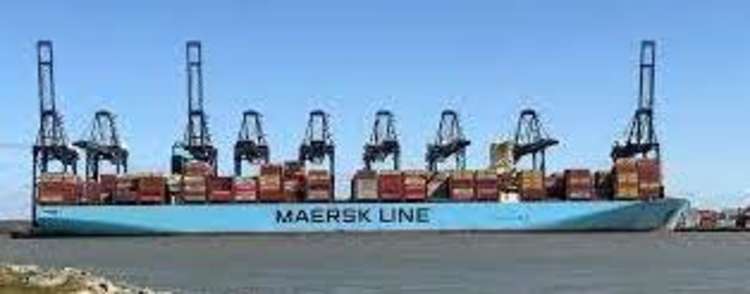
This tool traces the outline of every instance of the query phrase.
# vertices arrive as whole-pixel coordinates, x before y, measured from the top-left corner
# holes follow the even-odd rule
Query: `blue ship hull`
[[[37,232],[43,234],[78,235],[126,235],[268,233],[355,232],[410,231],[517,231],[522,232],[545,231],[649,231],[668,228],[680,211],[687,207],[687,200],[669,198],[650,202],[635,201],[547,202],[504,203],[485,202],[455,203],[283,203],[137,206],[112,205],[100,206],[37,206]]]

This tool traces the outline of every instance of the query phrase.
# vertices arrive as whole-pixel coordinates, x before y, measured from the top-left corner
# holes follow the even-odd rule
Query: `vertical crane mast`
[[[466,148],[472,143],[465,138],[461,127],[458,115],[454,110],[444,110],[441,114],[441,118],[439,124],[437,134],[434,143],[428,145],[426,155],[427,169],[431,171],[437,171],[439,163],[446,161],[451,156],[455,156],[455,166],[456,170],[461,170],[465,169]]]
[[[611,155],[613,159],[634,157],[639,155],[645,157],[653,156],[660,161],[660,145],[656,135],[654,121],[655,79],[655,73],[656,45],[655,41],[647,40],[641,43],[639,74],[639,88],[638,105],[630,125],[624,142],[617,142],[613,148]]]
[[[197,41],[188,41],[186,45],[186,62],[188,105],[188,121],[183,142],[179,142],[173,146],[172,167],[172,172],[181,173],[186,160],[190,159],[205,162],[211,165],[214,169],[214,173],[218,172],[217,159],[217,150],[212,144],[206,115],[203,108],[203,101],[202,52],[201,42]],[[188,154],[180,153],[180,149],[185,152]]]
[[[366,170],[372,170],[372,162],[380,161],[384,161],[390,156],[393,162],[393,169],[398,170],[400,166],[400,145],[398,139],[398,135],[395,128],[395,119],[392,113],[387,110],[379,110],[376,114],[371,136],[370,141],[365,144],[364,148],[363,159]]]
[[[49,172],[50,162],[55,161],[59,162],[63,172],[77,172],[78,153],[68,143],[64,129],[62,117],[56,108],[54,74],[54,55],[51,41],[46,40],[37,42],[37,68],[39,108],[40,114],[40,123],[36,141],[32,149],[32,192],[31,207],[32,223],[36,226],[36,206],[37,180],[39,173]]]
[[[514,139],[514,147],[513,151],[514,159],[514,163],[518,163],[524,156],[531,155],[532,161],[532,169],[540,171],[543,173],[546,172],[546,149],[559,144],[558,140],[550,138],[543,126],[536,111],[532,109],[523,109],[520,114]]]
[[[254,110],[248,110],[243,113],[243,118],[234,151],[235,175],[241,176],[242,172],[242,162],[246,161],[251,164],[268,163],[270,159],[270,150],[266,139],[266,135],[263,130],[261,120],[261,114]]]
[[[186,142],[188,146],[204,146],[212,144],[207,124],[203,107],[203,89],[202,66],[202,52],[201,43],[197,41],[188,41],[186,47],[186,67],[187,75],[188,109],[188,124],[186,134]]]

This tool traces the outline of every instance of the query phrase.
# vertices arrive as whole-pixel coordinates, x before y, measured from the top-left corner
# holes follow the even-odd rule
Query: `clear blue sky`
[[[184,42],[189,39],[203,40],[206,104],[212,129],[220,150],[221,171],[230,172],[230,149],[238,128],[241,110],[252,108],[262,110],[275,161],[293,157],[303,134],[307,112],[313,108],[327,109],[333,116],[339,177],[344,180],[360,163],[360,148],[367,137],[373,113],[383,106],[396,112],[404,150],[405,167],[422,167],[425,144],[434,134],[440,110],[450,106],[461,112],[466,133],[473,141],[468,162],[473,168],[487,165],[487,142],[511,132],[519,107],[529,104],[539,108],[550,132],[564,142],[549,156],[552,170],[569,166],[606,167],[612,141],[622,134],[635,106],[638,46],[641,39],[652,38],[658,41],[658,126],[664,152],[669,193],[688,196],[701,205],[739,204],[750,192],[749,160],[746,146],[750,144],[746,114],[750,106],[750,34],[750,5],[745,1],[588,1],[64,1],[22,1],[4,4],[0,12],[0,126],[0,186],[0,217],[25,215],[27,209],[31,146],[38,125],[34,44],[38,39],[51,38],[55,45],[57,94],[70,138],[80,138],[96,110],[104,106],[116,111],[132,155],[132,170],[168,170],[169,147],[182,132],[185,120]]]

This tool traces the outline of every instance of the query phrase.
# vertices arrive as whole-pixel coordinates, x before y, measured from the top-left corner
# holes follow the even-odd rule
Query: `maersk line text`
[[[385,223],[430,223],[430,209],[426,207],[403,207],[381,208],[374,210],[367,208],[321,208],[303,209],[282,209],[276,210],[275,217],[276,223],[286,223],[290,224],[297,223],[370,223],[374,222]]]

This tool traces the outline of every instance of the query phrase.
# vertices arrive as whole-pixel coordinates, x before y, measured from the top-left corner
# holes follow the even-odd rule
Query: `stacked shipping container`
[[[307,174],[306,183],[306,200],[309,201],[321,202],[324,201],[333,201],[332,194],[333,196],[332,178],[327,170],[309,170]]]
[[[475,173],[472,171],[454,171],[451,175],[449,182],[449,186],[451,199],[458,201],[472,201],[475,197]]]
[[[499,184],[498,177],[495,170],[481,170],[476,172],[475,180],[476,188],[476,199],[480,201],[498,201],[499,197]]]
[[[542,171],[530,170],[526,170],[519,172],[519,185],[520,196],[522,200],[531,201],[543,200],[546,196],[546,190],[544,177]]]
[[[635,159],[619,159],[615,162],[613,172],[614,178],[613,187],[614,197],[617,199],[637,199],[639,195],[638,190],[638,171],[636,161]]]
[[[259,188],[259,200],[265,202],[281,202],[285,200],[285,196],[283,186],[283,169],[281,165],[271,164],[265,164],[260,167]]]
[[[378,194],[380,199],[384,201],[401,201],[403,196],[403,174],[399,171],[384,171],[379,174],[378,179]]]
[[[424,201],[427,196],[427,179],[429,175],[428,172],[421,170],[410,170],[403,173],[403,199],[407,201]]]
[[[641,159],[637,161],[638,179],[638,191],[640,198],[650,199],[659,198],[663,195],[660,163],[654,159]]]
[[[361,170],[357,171],[352,179],[351,188],[351,194],[353,199],[363,201],[374,201],[378,199],[378,175],[376,171]]]
[[[586,169],[567,169],[564,174],[564,184],[565,196],[567,199],[578,200],[592,200],[594,197],[594,185],[593,178],[590,171]]]
[[[39,203],[50,204],[63,204],[76,203],[78,200],[78,191],[79,187],[78,183],[78,179],[75,175],[63,173],[44,173],[39,178],[38,183],[37,200]]]
[[[233,181],[233,191],[234,201],[239,202],[254,202],[258,200],[258,177],[236,177]]]

